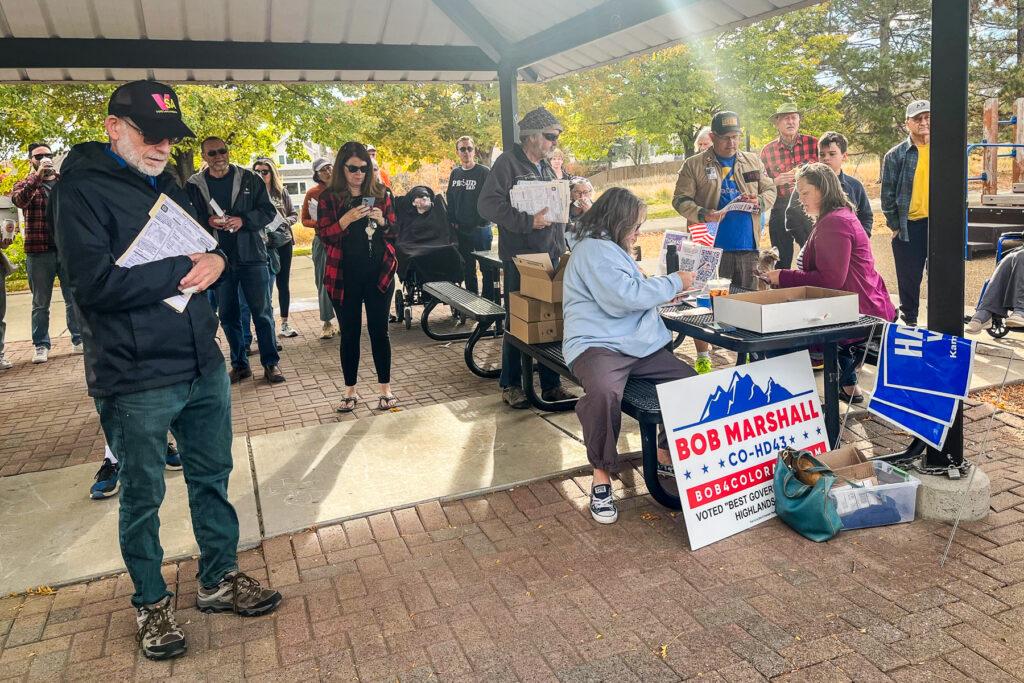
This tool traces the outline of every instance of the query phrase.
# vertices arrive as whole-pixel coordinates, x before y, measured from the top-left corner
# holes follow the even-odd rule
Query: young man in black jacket
[[[192,296],[181,314],[162,301],[185,290],[199,293],[216,283],[224,271],[227,259],[221,251],[170,257],[125,269],[115,264],[149,220],[149,211],[162,192],[191,213],[189,198],[165,169],[173,143],[193,133],[182,121],[177,96],[170,87],[153,81],[137,81],[120,86],[111,96],[104,124],[110,143],[91,142],[75,145],[62,165],[63,176],[51,196],[52,225],[82,325],[88,390],[95,402],[107,441],[121,459],[120,548],[135,589],[131,602],[137,610],[138,641],[145,657],[163,660],[186,652],[185,635],[174,621],[170,594],[162,577],[158,514],[165,490],[163,475],[168,430],[180,444],[194,532],[200,549],[197,606],[202,611],[231,611],[247,617],[275,610],[282,597],[237,569],[238,519],[226,492],[232,464],[230,391],[223,357],[215,341],[216,321],[206,296]]]
[[[209,168],[188,178],[187,188],[201,223],[214,231],[221,249],[227,254],[229,267],[217,292],[220,320],[230,347],[232,369],[229,375],[232,384],[252,376],[242,326],[238,294],[239,288],[252,314],[265,381],[272,383],[284,382],[285,378],[280,369],[270,298],[270,276],[265,230],[277,215],[263,181],[251,171],[230,163],[228,144],[218,137],[209,137],[201,143],[201,153]],[[219,215],[211,206],[212,199],[225,215]]]

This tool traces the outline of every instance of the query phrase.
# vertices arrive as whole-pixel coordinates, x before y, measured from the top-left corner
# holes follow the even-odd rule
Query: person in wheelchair
[[[1005,327],[1019,329],[1024,327],[1024,247],[1018,247],[1006,253],[998,263],[991,277],[985,286],[975,313],[966,328],[967,333],[975,334],[992,327],[994,317],[1003,318]]]
[[[395,307],[397,317],[411,322],[411,313],[406,316],[405,311],[410,305],[423,303],[422,286],[427,283],[441,281],[460,282],[463,277],[463,262],[457,247],[457,241],[451,230],[444,198],[426,186],[415,186],[397,202],[398,231],[396,241],[398,264],[398,274],[403,286],[401,291],[396,293]]]

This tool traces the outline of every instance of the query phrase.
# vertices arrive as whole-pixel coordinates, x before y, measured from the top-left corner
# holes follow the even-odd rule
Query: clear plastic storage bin
[[[883,461],[872,461],[878,485],[868,485],[858,488],[838,480],[828,494],[835,501],[844,529],[854,529],[888,525],[913,521],[916,508],[916,494],[920,481],[911,477],[908,473]]]

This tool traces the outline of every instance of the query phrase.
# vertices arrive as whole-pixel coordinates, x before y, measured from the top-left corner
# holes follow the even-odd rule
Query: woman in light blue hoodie
[[[694,376],[694,370],[669,350],[671,335],[660,318],[658,306],[670,303],[693,284],[694,274],[681,272],[659,277],[645,277],[630,254],[646,215],[646,207],[636,195],[623,188],[609,188],[580,219],[576,229],[576,241],[564,277],[564,331],[563,356],[587,393],[577,402],[576,411],[581,423],[589,459],[594,468],[590,505],[593,518],[600,523],[614,523],[618,517],[611,491],[611,476],[619,467],[617,444],[621,423],[621,401],[626,382],[631,376],[659,383]],[[659,463],[670,463],[665,436],[659,428]]]

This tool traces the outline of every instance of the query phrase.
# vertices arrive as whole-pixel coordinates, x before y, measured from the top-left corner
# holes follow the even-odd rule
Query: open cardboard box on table
[[[714,322],[730,325],[737,328],[762,333],[778,332],[856,322],[860,317],[858,296],[852,293],[817,287],[803,286],[714,297]]]
[[[522,296],[553,304],[562,302],[563,294],[563,277],[569,254],[563,254],[556,267],[552,262],[550,257],[546,252],[537,254],[524,254],[514,257],[514,261],[520,274],[520,287],[519,292]]]

